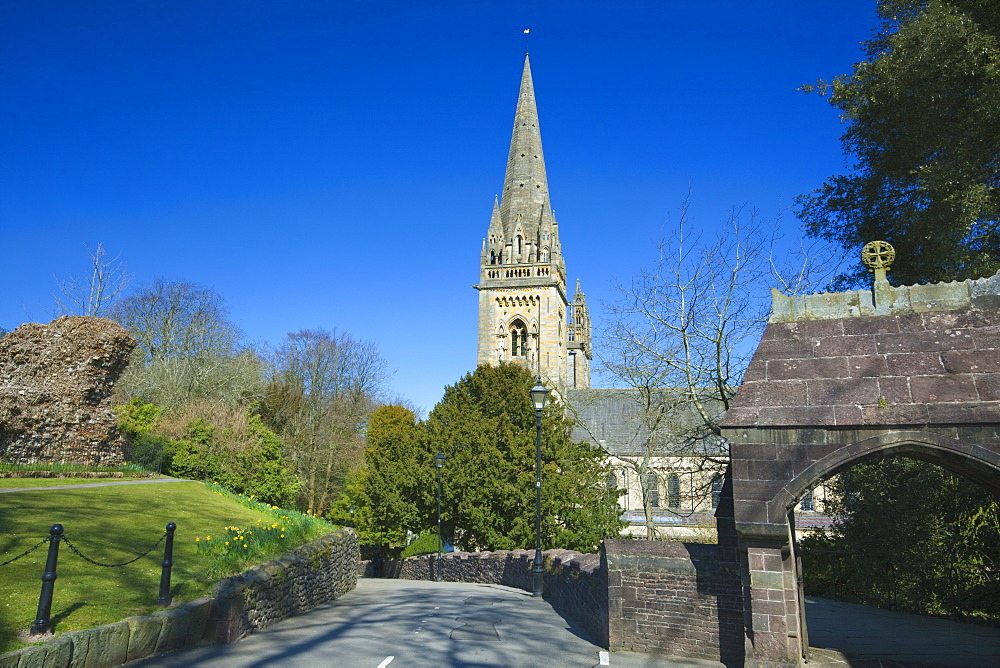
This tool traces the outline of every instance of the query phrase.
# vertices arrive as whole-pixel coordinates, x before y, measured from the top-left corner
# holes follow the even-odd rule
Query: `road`
[[[608,665],[608,655],[555,612],[549,604],[521,590],[497,585],[373,579],[359,579],[358,588],[333,602],[286,620],[231,645],[203,645],[135,662],[128,666],[148,668],[191,666],[210,666],[214,668],[300,668],[341,666],[380,668],[435,666],[585,666]]]

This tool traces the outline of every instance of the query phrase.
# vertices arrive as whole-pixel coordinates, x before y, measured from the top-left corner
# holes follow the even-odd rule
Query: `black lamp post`
[[[434,457],[437,473],[437,483],[438,487],[437,500],[437,522],[438,544],[438,553],[437,566],[435,574],[435,581],[441,582],[443,576],[442,572],[443,566],[442,559],[443,545],[441,527],[441,503],[442,489],[441,470],[445,461],[445,457],[440,450]]]
[[[536,384],[530,391],[532,402],[535,408],[536,420],[536,503],[535,514],[536,544],[533,568],[533,597],[542,597],[542,577],[543,571],[541,541],[541,417],[549,392],[542,384],[540,376],[538,378]]]

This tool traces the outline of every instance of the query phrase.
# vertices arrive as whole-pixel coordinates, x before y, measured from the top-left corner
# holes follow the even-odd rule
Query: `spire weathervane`
[[[523,30],[523,34],[525,35],[525,44],[526,56],[529,52],[528,45],[530,30],[531,29],[527,28]]]

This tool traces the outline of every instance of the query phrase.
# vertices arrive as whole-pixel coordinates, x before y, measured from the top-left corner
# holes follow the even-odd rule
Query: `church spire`
[[[532,238],[536,237],[540,226],[555,225],[552,217],[539,124],[529,58],[526,53],[504,182],[500,211],[506,235],[510,238],[516,235],[519,224],[525,235]]]

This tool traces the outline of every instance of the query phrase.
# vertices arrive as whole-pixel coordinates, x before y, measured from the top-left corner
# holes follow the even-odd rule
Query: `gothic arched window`
[[[659,507],[659,482],[655,473],[647,473],[643,475],[643,486],[651,508],[655,508]]]
[[[715,509],[719,506],[721,498],[724,481],[724,478],[720,473],[713,476],[711,483],[711,494],[712,508]]]
[[[516,320],[510,325],[511,339],[511,357],[526,357],[527,353],[527,329],[522,320]]]
[[[667,480],[668,508],[673,509],[678,509],[681,504],[681,490],[679,477],[675,474],[670,474]]]
[[[492,265],[496,264],[496,253],[492,250],[490,253],[490,264]]]

